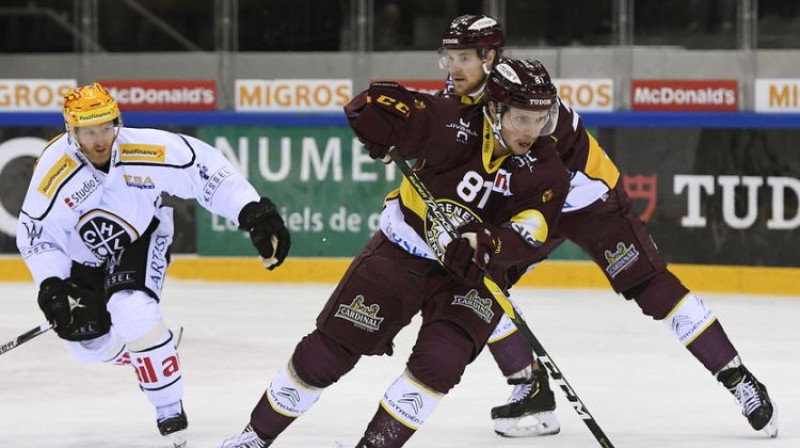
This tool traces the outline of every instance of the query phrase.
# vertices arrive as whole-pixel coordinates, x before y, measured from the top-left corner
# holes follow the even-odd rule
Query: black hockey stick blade
[[[529,327],[499,285],[491,279],[485,272],[484,283],[491,293],[493,297],[516,326],[547,370],[554,382],[558,384],[575,410],[595,437],[601,446],[605,448],[613,448],[614,446],[597,423],[585,405],[580,399]],[[410,165],[397,151],[397,147],[392,147],[388,153],[389,158],[395,163],[425,204],[434,221],[443,227],[445,231],[451,238],[456,239],[460,237],[459,232],[443,211],[430,192],[415,173]]]
[[[52,325],[48,323],[44,323],[24,333],[13,340],[0,345],[0,355],[4,354],[9,351],[30,340],[52,329]]]

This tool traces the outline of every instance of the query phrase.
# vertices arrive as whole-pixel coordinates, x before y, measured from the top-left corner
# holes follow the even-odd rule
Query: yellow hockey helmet
[[[71,89],[64,95],[64,104],[63,115],[66,124],[72,126],[86,126],[99,124],[118,119],[120,116],[120,112],[117,103],[103,86],[96,82],[91,84]]]

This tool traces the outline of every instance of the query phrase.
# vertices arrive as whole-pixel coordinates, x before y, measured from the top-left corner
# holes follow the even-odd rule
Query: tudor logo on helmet
[[[490,17],[484,17],[470,24],[468,28],[470,30],[480,30],[491,27],[497,25],[497,21]]]
[[[506,63],[502,63],[497,65],[496,70],[507,79],[516,84],[522,85],[522,82],[519,77],[513,69]]]

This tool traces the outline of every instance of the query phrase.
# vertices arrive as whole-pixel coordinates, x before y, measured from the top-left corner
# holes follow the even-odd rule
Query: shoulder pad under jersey
[[[62,135],[51,141],[37,161],[34,170],[23,205],[23,212],[35,219],[43,219],[52,208],[60,193],[83,168],[86,165],[69,150],[68,139],[66,135]]]
[[[118,149],[117,160],[117,165],[135,165],[158,166],[177,168],[184,168],[192,165],[196,158],[195,150],[184,136],[170,132],[154,129],[122,128],[117,139]]]

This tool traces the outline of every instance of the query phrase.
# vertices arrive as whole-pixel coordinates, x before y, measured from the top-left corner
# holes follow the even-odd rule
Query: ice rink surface
[[[750,429],[731,396],[684,350],[664,325],[642,316],[637,307],[608,291],[519,289],[512,294],[531,327],[616,447],[677,448],[800,448],[800,299],[792,298],[702,294],[707,304],[713,308],[749,368],[765,383],[780,412],[780,435],[772,440]],[[224,438],[240,432],[270,378],[288,358],[300,337],[312,330],[316,316],[334,286],[192,283],[171,282],[165,286],[163,308],[169,326],[185,326],[181,350],[186,391],[185,405],[189,419],[189,448],[216,447]],[[157,433],[153,408],[138,390],[132,368],[76,364],[52,332],[0,356],[0,447],[165,447]],[[559,391],[555,391],[562,428],[560,435],[531,439],[503,439],[494,435],[488,409],[504,401],[510,391],[488,351],[484,351],[425,425],[406,446],[422,448],[456,447],[541,448],[572,448],[600,446]],[[324,393],[319,402],[280,437],[273,447],[333,448],[335,440],[353,446],[362,434],[384,390],[400,374],[415,339],[417,320],[397,337],[395,356],[363,358],[353,371]],[[32,284],[0,284],[0,341],[9,340],[43,321]]]

